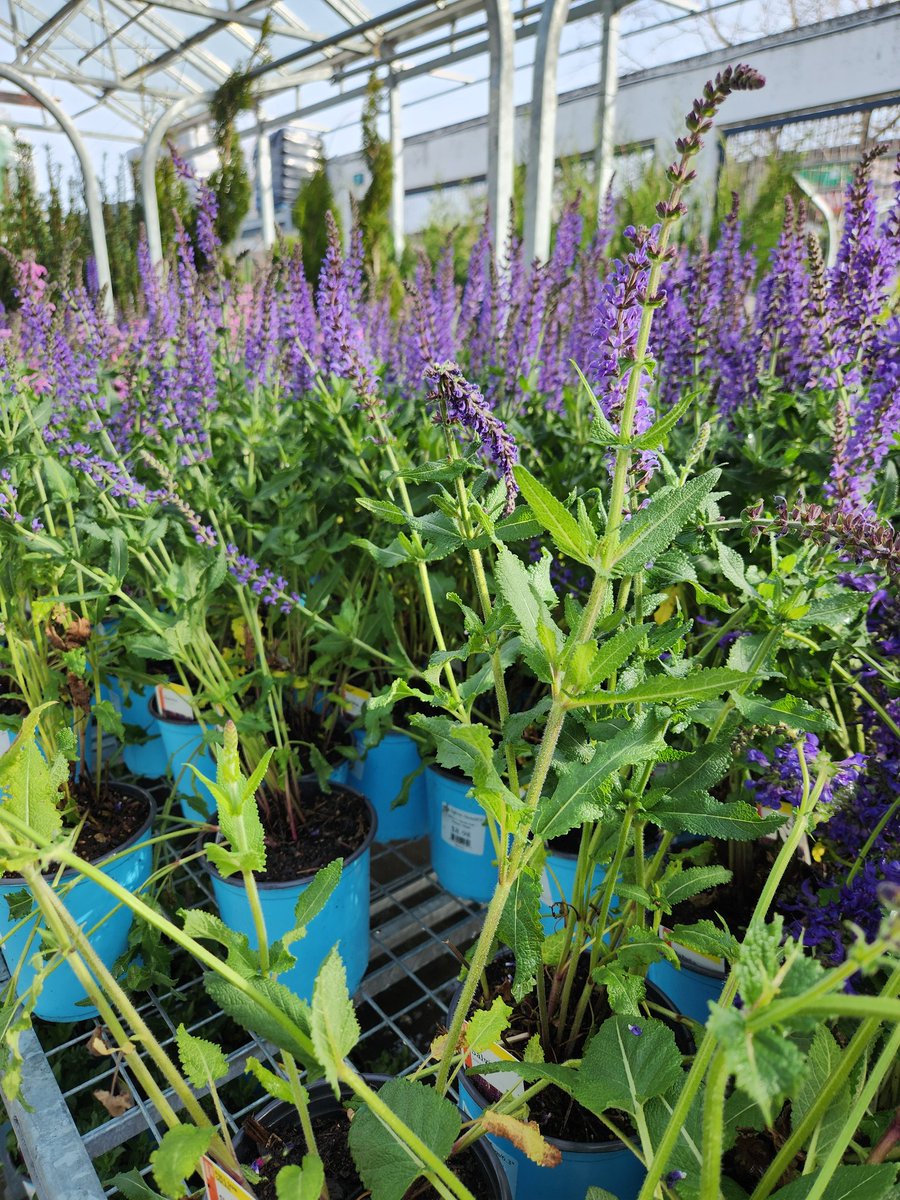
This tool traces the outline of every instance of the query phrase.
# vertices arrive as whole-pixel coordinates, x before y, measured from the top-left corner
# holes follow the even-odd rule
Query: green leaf
[[[796,696],[788,694],[777,700],[773,701],[760,696],[749,696],[733,691],[732,696],[735,706],[741,714],[754,724],[775,726],[783,724],[794,730],[810,732],[834,730],[835,724],[829,714],[821,708],[814,707]]]
[[[737,940],[727,931],[714,924],[711,920],[702,919],[693,925],[677,924],[671,929],[671,941],[696,952],[715,958],[721,958],[733,963],[737,956],[739,947]]]
[[[523,809],[524,802],[505,785],[494,763],[494,749],[490,730],[482,724],[463,725],[446,717],[430,717],[414,713],[410,719],[412,724],[427,731],[435,743],[437,760],[446,769],[460,769],[473,780],[475,797],[481,806],[497,820],[502,820]]]
[[[577,691],[581,693],[598,689],[605,682],[624,664],[652,628],[649,624],[641,624],[623,629],[604,642],[597,646],[589,644],[583,648],[587,650],[583,683],[580,679],[576,685]]]
[[[815,1032],[807,1054],[803,1077],[798,1090],[791,1103],[791,1126],[794,1131],[818,1099],[825,1086],[838,1067],[842,1051],[828,1025],[819,1025]],[[852,1101],[849,1089],[843,1088],[833,1100],[822,1120],[816,1144],[820,1158],[827,1154],[849,1113]]]
[[[0,760],[0,790],[8,793],[4,801],[11,813],[27,825],[40,837],[53,840],[62,827],[62,816],[59,810],[60,788],[69,778],[69,764],[61,754],[48,764],[38,747],[35,734],[40,715],[50,704],[45,704],[27,714],[14,741]]]
[[[668,547],[677,534],[684,528],[710,492],[721,474],[717,468],[690,481],[681,487],[666,486],[654,495],[647,506],[636,513],[626,527],[614,560],[616,573],[620,575],[633,575]]]
[[[402,525],[407,524],[407,517],[403,510],[394,503],[365,497],[357,497],[357,503],[363,508],[391,524]]]
[[[471,1051],[479,1052],[487,1049],[498,1041],[508,1026],[512,1008],[504,1003],[500,997],[496,997],[488,1009],[478,1009],[472,1015],[466,1026],[466,1044]]]
[[[326,1077],[338,1093],[338,1071],[343,1061],[359,1040],[361,1032],[347,987],[345,969],[335,946],[320,968],[314,984],[311,1019],[311,1033],[313,1046]]]
[[[898,1168],[895,1162],[876,1165],[846,1165],[838,1166],[822,1194],[821,1200],[895,1200],[895,1183],[897,1179]],[[771,1200],[805,1200],[819,1176],[815,1172],[795,1180],[771,1195]]]
[[[558,550],[584,565],[592,566],[592,556],[597,546],[589,542],[580,527],[576,518],[533,476],[520,464],[514,467],[514,474],[522,494],[534,516],[551,536]]]
[[[94,702],[91,709],[91,715],[103,732],[111,733],[120,741],[124,742],[126,737],[124,724],[121,716],[110,700],[103,700]]]
[[[734,1076],[737,1086],[758,1105],[769,1125],[784,1099],[791,1094],[803,1070],[804,1060],[800,1047],[780,1030],[764,1029],[752,1035],[748,1032],[742,1012],[715,1003],[710,1005],[710,1015],[706,1027],[716,1038],[723,1052],[728,1070]]]
[[[211,940],[223,946],[227,952],[226,964],[247,980],[258,974],[260,969],[258,952],[250,947],[249,941],[246,935],[232,930],[217,916],[199,909],[179,910],[183,923],[184,932],[193,938],[203,940]]]
[[[702,892],[729,882],[732,877],[732,871],[720,866],[698,866],[683,869],[672,876],[660,881],[660,890],[664,901],[670,908]]]
[[[154,1179],[165,1194],[175,1200],[188,1194],[183,1181],[197,1170],[200,1159],[208,1150],[215,1132],[212,1126],[202,1127],[179,1124],[166,1131],[159,1146],[150,1156]]]
[[[638,1020],[625,1016],[614,1016],[604,1022],[590,1041],[579,1070],[575,1097],[585,1107],[598,1114],[611,1109],[619,1109],[634,1116],[647,1101],[668,1091],[682,1076],[682,1057],[677,1048],[672,1030],[656,1019]]]
[[[654,449],[662,444],[681,418],[686,413],[697,398],[698,392],[688,394],[680,399],[660,418],[656,421],[642,434],[632,439],[630,444],[632,448],[637,450]]]
[[[374,1115],[370,1108],[361,1106],[350,1125],[348,1144],[361,1179],[372,1194],[372,1200],[402,1200],[410,1186],[422,1172],[422,1167],[408,1147]],[[461,1128],[460,1114],[452,1102],[441,1096],[424,1083],[399,1078],[388,1081],[378,1090],[378,1095],[396,1117],[415,1133],[428,1148],[442,1161],[449,1156]]]
[[[664,799],[649,812],[649,819],[661,828],[674,833],[686,832],[702,836],[746,841],[753,840],[772,832],[783,824],[786,818],[781,813],[774,813],[761,819],[755,807],[743,801],[720,802],[705,792],[682,800]]]
[[[294,918],[297,927],[292,933],[298,937],[304,936],[308,925],[324,908],[340,881],[343,867],[343,858],[338,858],[319,870],[306,888],[301,892],[294,910]],[[286,935],[282,940],[286,946],[294,940],[294,936]]]
[[[289,1104],[294,1104],[294,1098],[289,1081],[266,1068],[260,1061],[253,1057],[248,1057],[245,1064],[246,1073],[252,1074],[268,1094],[274,1098]]]
[[[699,793],[703,793],[720,781],[728,773],[733,757],[729,742],[714,742],[705,745],[669,767],[661,778],[670,799],[680,800]]]
[[[596,985],[607,988],[607,999],[614,1014],[637,1018],[640,1010],[639,1006],[644,1001],[646,989],[645,981],[641,976],[632,974],[620,963],[615,962],[609,965],[595,968],[592,977]]]
[[[148,1185],[137,1169],[133,1169],[126,1173],[119,1173],[112,1178],[111,1182],[125,1200],[166,1200],[163,1196]]]
[[[195,1088],[201,1088],[224,1077],[228,1072],[228,1064],[224,1054],[220,1047],[212,1042],[189,1033],[182,1022],[176,1030],[176,1040],[180,1062],[186,1075]]]
[[[303,1063],[307,1070],[321,1075],[309,1036],[310,1026],[310,1007],[284,985],[273,979],[257,979],[252,982],[255,993],[279,1010],[281,1018],[274,1015],[253,996],[248,995],[216,974],[208,973],[204,977],[204,986],[211,999],[248,1032],[272,1042],[281,1050],[285,1050]]]
[[[745,596],[752,598],[757,596],[756,589],[746,580],[746,569],[743,559],[740,554],[722,542],[718,542],[717,546],[718,562],[723,575]]]
[[[318,1155],[308,1154],[303,1157],[301,1165],[292,1164],[282,1167],[276,1178],[276,1200],[319,1200],[325,1183],[324,1165]]]
[[[600,819],[607,813],[608,804],[600,789],[604,781],[623,768],[645,762],[658,756],[665,746],[662,737],[664,723],[645,714],[626,725],[623,731],[609,740],[596,745],[591,763],[574,765],[562,778],[552,794],[539,802],[534,825],[535,835],[545,840],[561,835],[589,820]]]
[[[537,563],[527,566],[504,546],[498,551],[494,572],[496,585],[500,596],[512,611],[519,626],[523,641],[544,659],[548,657],[540,635],[541,628],[554,634],[555,643],[557,630],[547,605],[556,600],[549,582],[550,557],[546,556]]]
[[[498,939],[514,952],[516,968],[512,989],[513,997],[519,1002],[535,984],[537,973],[541,968],[541,947],[543,939],[543,929],[541,917],[541,884],[538,878],[527,872],[520,872],[512,886],[498,928]]]
[[[598,1186],[590,1186],[586,1194],[585,1200],[620,1200],[617,1196],[605,1189]]]
[[[633,688],[620,692],[600,692],[587,697],[581,697],[574,703],[580,706],[608,705],[630,703],[660,703],[677,704],[685,700],[708,699],[748,681],[753,677],[742,672],[724,668],[700,668],[684,678],[677,678],[665,675],[658,675]]]

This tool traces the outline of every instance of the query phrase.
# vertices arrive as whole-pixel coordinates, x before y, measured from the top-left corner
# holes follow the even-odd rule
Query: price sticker
[[[256,1200],[251,1192],[225,1172],[225,1170],[205,1155],[200,1159],[200,1164],[206,1189],[206,1200]]]
[[[464,852],[479,856],[484,853],[486,828],[484,816],[480,813],[472,813],[445,803],[442,808],[441,831],[442,840],[449,845]]]

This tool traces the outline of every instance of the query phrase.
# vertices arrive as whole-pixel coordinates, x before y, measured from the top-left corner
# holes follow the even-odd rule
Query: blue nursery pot
[[[607,1190],[620,1200],[636,1200],[646,1172],[639,1160],[619,1141],[596,1143],[578,1143],[548,1136],[546,1140],[561,1151],[562,1161],[553,1168],[542,1167],[530,1160],[508,1140],[486,1134],[485,1138],[499,1159],[507,1178],[513,1200],[546,1200],[548,1193],[566,1200],[581,1200],[593,1185]],[[459,1080],[459,1106],[467,1118],[475,1119],[487,1105],[469,1076],[462,1074]]]
[[[366,749],[361,735],[357,740],[360,756],[350,769],[353,783],[372,805],[378,818],[378,836],[380,842],[417,839],[425,836],[428,831],[428,816],[425,773],[421,772],[410,784],[407,800],[402,806],[392,807],[394,801],[402,790],[405,779],[421,767],[421,760],[418,743],[403,731],[389,730],[376,746]]]
[[[352,789],[338,784],[332,797],[337,804],[343,795],[354,795],[365,803],[370,826],[364,841],[344,862],[340,881],[323,908],[307,926],[306,936],[292,946],[292,951],[298,960],[295,966],[277,978],[301,998],[310,1002],[316,974],[336,943],[346,970],[348,989],[352,995],[362,981],[369,959],[370,850],[377,826],[377,818],[369,802]],[[314,878],[315,870],[298,879],[284,882],[258,882],[259,898],[270,943],[281,938],[296,926],[294,914],[299,897]],[[223,878],[215,868],[209,867],[212,887],[221,918],[229,928],[248,937],[251,946],[257,947],[256,931],[241,877]]]
[[[208,788],[197,779],[189,764],[211,779],[216,778],[216,763],[210,746],[203,741],[203,729],[197,721],[174,720],[163,715],[159,710],[154,696],[150,702],[150,711],[157,725],[164,749],[167,763],[175,782],[182,812],[186,819],[206,823],[215,812],[215,802]]]
[[[124,724],[138,726],[147,737],[147,741],[140,743],[126,743],[123,752],[123,759],[126,766],[134,775],[149,779],[159,779],[165,776],[168,757],[156,718],[151,708],[154,692],[152,686],[132,685],[126,695],[119,684],[121,699],[120,710]]]
[[[495,851],[484,812],[477,802],[466,794],[473,788],[471,782],[436,766],[429,766],[425,772],[431,863],[440,884],[448,892],[461,898],[485,903],[489,901],[497,884],[498,874]]]
[[[66,871],[55,888],[79,879],[64,896],[64,905],[88,936],[91,946],[108,968],[126,951],[133,918],[129,909],[121,905],[97,883],[79,877],[76,871]],[[141,828],[126,844],[116,850],[113,859],[99,860],[97,864],[104,873],[129,892],[136,893],[148,882],[152,869],[152,846],[144,843],[156,815],[156,805],[146,791],[123,784],[114,784],[116,791],[145,799],[149,814]],[[61,963],[46,978],[34,1009],[36,1016],[51,1022],[73,1022],[97,1017],[97,1008],[79,1003],[86,1000],[86,993],[68,964]],[[40,942],[33,918],[10,936],[3,946],[3,953],[11,974],[24,952],[26,957],[18,976],[20,995],[31,985],[36,973],[28,961],[39,951]],[[0,878],[0,935],[6,935],[18,922],[10,918],[8,907],[2,898],[28,888],[22,877]],[[102,925],[91,933],[92,928],[102,921]]]
[[[680,970],[670,962],[663,960],[651,964],[647,972],[647,980],[668,994],[675,1009],[704,1025],[709,1017],[709,1004],[719,1002],[727,977],[727,968],[724,960],[711,958],[669,941],[679,960]]]

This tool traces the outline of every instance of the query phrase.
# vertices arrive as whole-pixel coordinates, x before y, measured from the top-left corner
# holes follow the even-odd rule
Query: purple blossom
[[[629,1024],[628,1029],[631,1034],[635,1036],[641,1036],[643,1031],[641,1027],[635,1024]]]
[[[518,459],[518,449],[514,439],[505,426],[491,411],[479,389],[467,381],[456,363],[446,362],[441,364],[431,364],[425,371],[426,382],[430,389],[428,401],[435,406],[435,423],[458,424],[479,438],[482,449],[491,462],[497,466],[505,484],[507,496],[505,510],[508,515],[513,511],[518,488],[513,471]]]

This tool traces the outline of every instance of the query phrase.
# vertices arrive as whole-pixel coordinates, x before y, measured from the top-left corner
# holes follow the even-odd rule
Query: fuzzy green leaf
[[[534,516],[551,536],[558,550],[586,566],[592,566],[592,556],[596,548],[586,537],[577,520],[544,486],[520,464],[514,467],[514,474],[522,494]]]
[[[325,1183],[325,1175],[323,1163],[317,1155],[308,1154],[303,1157],[301,1165],[291,1164],[281,1168],[276,1178],[276,1200],[319,1200]]]
[[[549,631],[554,647],[562,638],[550,614],[548,605],[556,600],[549,580],[549,554],[529,567],[502,545],[498,551],[494,573],[498,594],[515,616],[523,640],[528,647],[543,658],[548,658],[542,637]]]
[[[600,790],[603,782],[621,769],[655,758],[664,748],[662,737],[664,724],[653,717],[643,715],[627,725],[622,732],[595,747],[590,763],[574,765],[562,778],[551,796],[543,798],[539,803],[534,825],[535,834],[545,840],[562,835],[587,820],[600,819],[608,809]]]
[[[697,398],[698,393],[694,392],[684,396],[642,434],[632,439],[631,444],[632,448],[637,450],[654,449],[662,444],[681,418],[686,413]]]
[[[597,646],[589,644],[583,648],[586,652],[582,678],[573,681],[571,690],[583,693],[599,689],[627,660],[651,629],[650,624],[642,624],[623,629]],[[569,683],[569,674],[567,674],[567,686]]]
[[[166,1131],[158,1148],[149,1156],[155,1180],[165,1194],[175,1200],[189,1194],[183,1181],[194,1173],[203,1154],[208,1150],[215,1132],[212,1126],[201,1127],[179,1124]]]
[[[62,827],[60,786],[69,778],[69,763],[59,754],[51,763],[47,762],[37,745],[35,733],[41,713],[48,705],[42,705],[25,716],[19,731],[12,744],[0,760],[0,792],[7,792],[4,802],[12,814],[27,825],[40,837],[54,839]]]
[[[249,941],[246,935],[230,929],[219,917],[199,909],[179,910],[183,921],[184,932],[195,939],[210,940],[222,945],[227,951],[227,965],[245,978],[249,979],[258,974],[260,969],[258,952],[250,947]]]
[[[371,1190],[373,1200],[402,1200],[412,1183],[422,1172],[422,1167],[413,1154],[367,1107],[361,1106],[351,1123],[348,1138],[349,1147],[358,1171],[366,1187]],[[454,1104],[424,1083],[399,1078],[388,1081],[378,1090],[378,1096],[403,1123],[442,1161],[447,1158],[460,1131],[461,1117]]]
[[[682,1077],[682,1057],[676,1046],[673,1032],[664,1024],[656,1019],[640,1020],[625,1016],[613,1016],[603,1023],[589,1044],[579,1069],[576,1097],[583,1106],[598,1114],[612,1108],[628,1112],[633,1116],[651,1098],[665,1094]]]
[[[178,1027],[176,1033],[176,1040],[179,1057],[183,1070],[194,1087],[201,1088],[224,1077],[228,1072],[228,1064],[224,1054],[220,1047],[212,1042],[189,1033],[182,1022]]]
[[[673,833],[687,832],[701,836],[737,840],[753,840],[773,831],[783,824],[786,818],[778,812],[761,818],[753,806],[743,801],[720,802],[706,792],[680,800],[665,799],[653,807],[648,816],[659,827]]]
[[[314,1071],[317,1077],[321,1074],[310,1039],[310,1007],[284,985],[273,979],[257,979],[253,981],[254,992],[279,1010],[281,1017],[275,1016],[254,997],[245,993],[216,974],[208,973],[204,977],[204,986],[211,999],[248,1032],[272,1042],[280,1049],[285,1050],[303,1063],[308,1071]]]
[[[282,943],[286,946],[296,939],[305,936],[307,926],[324,908],[340,881],[343,867],[343,858],[338,858],[319,870],[306,888],[301,892],[294,910],[295,929],[281,939]]]
[[[822,1200],[896,1200],[897,1163],[885,1163],[877,1165],[839,1165],[822,1193]],[[818,1177],[817,1172],[795,1180],[771,1195],[771,1200],[805,1200]]]
[[[693,925],[677,924],[671,929],[671,941],[698,953],[732,962],[736,959],[739,947],[738,942],[728,931],[717,926],[709,919],[702,919]]]
[[[660,880],[660,891],[663,899],[670,909],[690,898],[712,888],[730,882],[733,872],[721,866],[698,866],[685,868],[669,877]]]
[[[269,1095],[288,1104],[294,1104],[293,1095],[290,1084],[283,1076],[276,1074],[267,1068],[257,1059],[253,1057],[248,1057],[245,1064],[245,1070],[255,1078]]]
[[[717,481],[721,473],[717,468],[690,481],[681,487],[666,486],[654,495],[647,506],[636,513],[626,527],[614,560],[616,575],[633,575],[668,547],[679,532],[687,525]]]
[[[815,732],[827,731],[835,728],[834,722],[828,713],[822,709],[811,705],[796,696],[789,694],[773,701],[760,696],[749,696],[733,691],[732,698],[738,711],[753,724],[775,726],[781,724],[798,731]]]
[[[665,703],[674,705],[686,700],[695,701],[715,697],[732,688],[749,681],[752,677],[743,672],[725,668],[699,668],[683,679],[666,675],[658,675],[634,687],[621,692],[599,692],[587,697],[581,697],[573,703],[578,706],[591,706],[633,703]]]
[[[753,1035],[748,1033],[743,1015],[737,1010],[712,1003],[707,1028],[716,1038],[724,1054],[727,1067],[739,1088],[757,1104],[769,1125],[785,1098],[792,1093],[803,1071],[804,1059],[799,1046],[777,1029],[764,1029]]]
[[[515,975],[512,987],[512,994],[517,1001],[522,999],[534,985],[538,971],[541,967],[541,947],[543,939],[543,930],[541,918],[541,884],[538,878],[526,872],[521,872],[517,877],[507,900],[498,928],[498,939],[514,952],[516,963]]]
[[[816,1030],[809,1048],[801,1084],[791,1104],[791,1125],[794,1130],[817,1100],[828,1081],[837,1069],[842,1055],[842,1051],[829,1027],[821,1024]],[[843,1088],[833,1100],[822,1120],[817,1141],[817,1148],[820,1156],[826,1156],[848,1115],[852,1101],[849,1089]]]
[[[505,1004],[500,997],[496,997],[488,1009],[478,1009],[472,1015],[466,1026],[466,1044],[471,1051],[476,1052],[485,1050],[498,1041],[507,1028],[512,1011],[511,1007]]]
[[[335,946],[321,966],[314,985],[311,1018],[311,1032],[313,1047],[328,1080],[337,1093],[338,1087],[338,1070],[343,1061],[357,1043],[361,1032],[347,987],[345,968]]]

